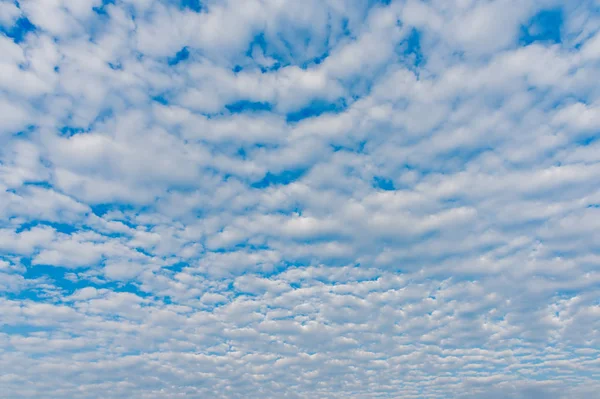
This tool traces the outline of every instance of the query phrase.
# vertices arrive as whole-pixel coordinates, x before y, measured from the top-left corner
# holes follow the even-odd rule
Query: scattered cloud
[[[253,0],[243,1],[99,0],[84,2],[30,0],[0,2],[0,292],[0,398],[116,398],[245,397],[292,398],[589,398],[599,389],[600,307],[600,141],[600,10],[596,1],[564,3],[555,0],[307,1]]]

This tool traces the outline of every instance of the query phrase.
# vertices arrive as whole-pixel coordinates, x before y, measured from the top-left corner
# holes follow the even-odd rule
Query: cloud
[[[566,4],[552,0],[433,1],[190,1],[134,0],[74,2],[36,0],[0,3],[0,315],[0,390],[13,398],[100,397],[129,398],[224,397],[483,398],[589,398],[598,390],[600,217],[599,100],[599,13],[593,2]]]

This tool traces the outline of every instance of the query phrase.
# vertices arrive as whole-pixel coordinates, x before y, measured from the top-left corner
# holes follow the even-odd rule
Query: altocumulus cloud
[[[4,0],[0,8],[0,398],[458,398],[526,398],[579,399],[595,397],[600,387],[600,4],[598,0],[468,0],[464,1],[244,0]]]

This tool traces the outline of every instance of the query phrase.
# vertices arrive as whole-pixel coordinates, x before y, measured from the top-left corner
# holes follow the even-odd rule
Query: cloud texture
[[[6,0],[0,8],[0,398],[426,398],[511,398],[580,399],[593,397],[600,388],[600,6],[599,0],[429,0],[425,1],[283,0]]]

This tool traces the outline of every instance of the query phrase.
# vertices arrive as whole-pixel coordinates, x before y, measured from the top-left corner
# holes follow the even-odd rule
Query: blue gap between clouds
[[[17,228],[15,232],[18,234],[26,230],[29,230],[35,227],[42,227],[46,226],[55,229],[57,232],[65,234],[71,234],[79,230],[75,227],[71,225],[63,223],[42,221],[37,221],[27,222],[20,225],[18,229]]]
[[[251,185],[252,188],[261,189],[266,188],[273,185],[286,185],[291,183],[299,179],[306,171],[306,169],[297,169],[293,170],[288,170],[275,174],[269,172],[259,181],[252,184]]]
[[[85,129],[79,127],[64,126],[58,130],[62,134],[60,135],[70,137],[77,134],[84,133]]]
[[[14,132],[13,136],[18,137],[25,138],[36,130],[37,126],[32,124],[29,124],[22,130]]]
[[[110,5],[115,4],[115,0],[103,0],[100,6],[96,6],[92,8],[94,12],[95,12],[100,15],[107,15],[106,9],[108,5]]]
[[[130,212],[134,210],[134,206],[127,204],[105,203],[100,204],[90,205],[93,213],[99,217],[103,216],[107,213],[111,211]]]
[[[48,189],[53,189],[53,186],[47,182],[43,181],[39,181],[41,182],[26,182],[22,185],[27,186],[34,186],[43,188]]]
[[[190,266],[189,262],[181,261],[163,267],[164,270],[168,270],[174,273],[178,273],[182,271],[186,268]]]
[[[402,57],[403,61],[409,69],[413,69],[422,66],[425,62],[424,56],[422,52],[421,45],[421,33],[417,29],[413,28],[408,36],[405,40],[398,44],[396,48],[397,53]]]
[[[562,9],[551,9],[541,11],[531,18],[527,25],[522,26],[519,41],[522,45],[528,45],[537,41],[555,43],[561,43],[561,30],[563,23],[563,13]]]
[[[588,146],[596,142],[600,137],[600,133],[597,132],[592,134],[586,135],[575,141],[576,144],[580,146]]]
[[[252,112],[263,111],[272,111],[272,104],[265,102],[258,102],[245,100],[241,100],[227,105],[225,107],[229,112],[234,113]]]
[[[108,62],[108,65],[111,69],[116,71],[123,70],[123,67],[121,63],[120,62],[112,63],[113,62]]]
[[[223,247],[214,249],[209,252],[221,254],[238,252],[242,250],[249,250],[253,252],[269,250],[271,248],[266,245],[256,245],[248,242],[248,239],[243,242],[232,246]]]
[[[373,183],[376,188],[387,191],[391,191],[395,190],[395,187],[393,181],[387,178],[379,176],[375,176],[373,180]]]
[[[105,108],[100,111],[92,122],[93,123],[83,125],[84,127],[71,124],[72,125],[65,125],[58,130],[65,135],[72,135],[83,132],[90,129],[94,126],[105,122],[114,116],[114,112],[112,108]],[[72,115],[68,116],[69,121],[72,121]]]
[[[170,66],[174,66],[178,64],[183,61],[187,60],[189,58],[190,54],[188,47],[186,47],[188,46],[184,47],[176,53],[174,57],[170,57],[168,60],[168,65]]]
[[[345,16],[342,20],[342,35],[345,36],[351,36],[352,33],[349,27],[349,19],[346,17]]]
[[[330,55],[329,51],[325,52],[319,56],[312,59],[302,64],[301,67],[302,69],[306,69],[311,66],[320,64]]]
[[[31,23],[27,17],[20,17],[13,26],[9,27],[4,27],[0,26],[0,32],[4,33],[8,37],[12,39],[16,44],[20,43],[24,40],[28,33],[36,31],[36,26]]]
[[[315,100],[311,102],[303,108],[297,111],[291,112],[286,115],[286,121],[291,123],[300,121],[308,118],[317,117],[325,113],[338,113],[344,111],[347,107],[346,99],[340,99],[335,102],[329,102],[322,100]],[[230,113],[236,113],[266,111],[272,111],[273,105],[267,102],[260,102],[245,100],[241,100],[227,105],[225,107]],[[154,99],[158,101],[159,97]]]
[[[169,0],[168,3],[170,3],[181,8],[183,10],[190,10],[196,12],[201,12],[204,8],[202,2],[199,0]],[[103,0],[100,6],[93,7],[93,10],[98,14],[102,15],[106,15],[106,7],[111,4],[115,4],[117,2],[114,0]]]
[[[302,109],[286,114],[286,121],[289,123],[294,123],[308,118],[317,117],[325,113],[336,113],[343,112],[347,107],[346,100],[342,98],[335,102],[328,102],[324,100],[314,100]]]
[[[277,70],[286,64],[283,59],[283,58],[275,54],[269,54],[268,50],[268,46],[263,32],[257,34],[250,43],[248,49],[245,54],[249,58],[253,59],[252,54],[255,47],[259,47],[265,57],[270,57],[275,61],[272,65],[267,67],[263,66],[260,67],[261,71],[264,73],[268,71],[272,71]],[[234,72],[238,72],[243,68],[239,66],[234,67]]]
[[[367,143],[367,140],[361,140],[361,141],[354,143],[350,146],[344,145],[330,144],[330,146],[334,152],[344,151],[356,153],[360,154],[365,152],[365,148]]]
[[[125,204],[97,204],[95,205],[90,205],[93,214],[99,217],[102,217],[108,213],[112,211],[116,211],[121,212],[128,219],[127,213],[135,210],[134,206]],[[137,226],[127,219],[119,218],[117,221],[125,225],[130,228],[135,229]],[[104,235],[112,237],[116,237],[121,236],[121,233],[117,233],[109,234],[104,233]],[[142,212],[145,210],[149,209],[149,207],[143,207],[138,210]],[[154,227],[145,223],[144,227]]]
[[[74,292],[76,289],[85,287],[91,284],[88,282],[73,282],[65,277],[66,273],[70,273],[74,271],[57,267],[45,265],[31,265],[31,258],[22,258],[21,263],[26,267],[26,271],[23,276],[27,279],[47,278],[51,284],[55,284],[57,288],[64,290],[70,293]],[[34,289],[29,289],[19,292],[18,294],[14,294],[16,299],[44,300],[44,297],[39,295],[39,293]]]
[[[90,269],[86,268],[68,269],[61,267],[46,265],[31,265],[31,258],[22,258],[21,262],[27,269],[23,276],[27,279],[48,278],[50,283],[54,283],[57,288],[66,291],[65,296],[73,294],[77,290],[88,287],[103,288],[116,292],[127,292],[135,294],[141,297],[148,297],[150,294],[143,292],[135,285],[130,282],[107,281],[99,284],[88,280],[82,279],[76,281],[72,281],[65,276],[68,274],[72,274]],[[14,295],[16,299],[44,300],[46,298],[40,295],[34,290],[30,289]]]
[[[56,329],[52,327],[43,326],[23,325],[25,324],[11,325],[5,324],[0,326],[0,332],[5,334],[12,335],[16,334],[23,335],[28,335],[33,333],[51,331]]]
[[[375,5],[380,5],[387,6],[391,4],[392,0],[369,0],[369,7],[373,7]]]
[[[271,145],[263,143],[257,142],[258,143],[247,144],[249,145],[234,143],[231,147],[233,154],[243,160],[248,159],[249,153],[252,152],[258,151],[261,149],[276,149],[280,147],[276,145]],[[225,180],[235,177],[231,175],[227,175]],[[224,151],[228,153],[227,149],[228,148],[224,147]]]
[[[200,0],[179,0],[181,9],[187,9],[191,10],[195,12],[200,12],[203,10],[203,6]]]
[[[248,58],[253,59],[253,54],[256,48],[259,48],[265,58],[270,58],[274,61],[272,65],[260,65],[260,70],[264,73],[277,70],[285,66],[288,66],[293,59],[294,49],[292,45],[281,35],[278,36],[279,41],[288,52],[288,54],[277,53],[275,46],[269,46],[265,37],[265,33],[262,32],[254,36],[253,40],[251,41],[245,54]],[[309,59],[298,64],[300,68],[305,69],[323,62],[330,54],[328,50],[324,50],[322,54],[316,55],[312,55]],[[344,36],[348,36],[352,33],[348,29],[348,21],[346,18],[343,22]],[[238,64],[232,69],[235,74],[242,71],[244,67]],[[304,39],[304,46],[309,46],[311,38],[308,34]],[[388,1],[371,0],[371,2],[388,4]]]
[[[159,94],[159,95],[152,97],[152,100],[162,105],[168,105],[169,102],[165,96],[165,94]]]
[[[248,273],[258,277],[265,278],[269,279],[279,275],[291,269],[301,269],[305,267],[309,263],[301,261],[293,261],[289,260],[285,261],[282,260],[273,265],[272,269],[263,271],[259,270],[253,271]],[[236,288],[231,288],[234,290]]]

